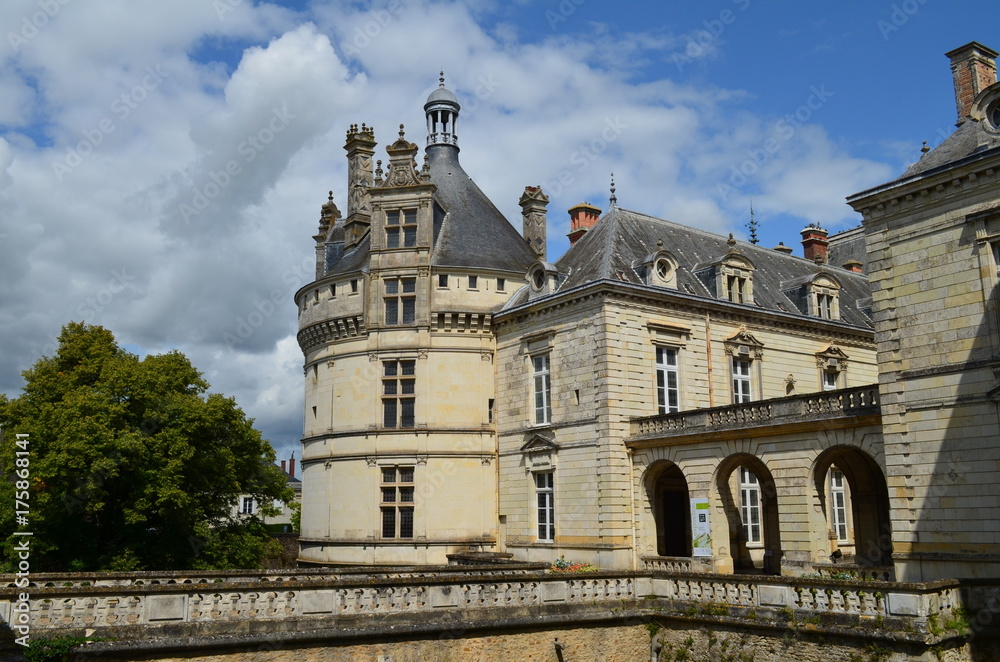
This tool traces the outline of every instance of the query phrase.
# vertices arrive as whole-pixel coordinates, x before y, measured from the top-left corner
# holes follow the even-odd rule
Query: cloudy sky
[[[751,197],[765,245],[799,245],[799,229],[814,221],[835,232],[859,224],[844,197],[897,176],[918,155],[922,140],[934,147],[952,130],[956,121],[950,71],[943,53],[973,40],[1000,49],[1000,36],[981,27],[997,11],[993,0],[945,3],[940,0],[812,3],[772,0],[607,3],[594,0],[319,2],[223,0],[3,0],[0,14],[0,314],[0,390],[14,397],[22,386],[20,372],[53,349],[60,327],[71,320],[104,325],[139,355],[180,348],[218,391],[234,396],[284,458],[296,447],[301,430],[302,371],[292,293],[313,278],[313,235],[329,189],[345,209],[344,133],[351,122],[372,124],[383,147],[404,122],[409,140],[424,144],[422,105],[442,69],[463,106],[459,127],[463,165],[505,214],[519,224],[518,196],[525,185],[541,184],[550,195],[549,256],[555,259],[566,249],[567,208],[584,199],[606,209],[611,171],[621,206],[745,238]]]

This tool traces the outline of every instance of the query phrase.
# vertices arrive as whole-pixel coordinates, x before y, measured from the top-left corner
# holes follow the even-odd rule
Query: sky
[[[974,40],[1000,50],[1000,35],[982,28],[997,11],[992,0],[810,3],[781,0],[717,0],[706,2],[599,2],[595,0],[390,0],[383,2],[199,0],[5,0],[0,7],[0,390],[14,398],[23,386],[21,372],[56,350],[59,331],[70,320],[102,325],[139,356],[179,349],[203,372],[213,391],[233,396],[283,458],[298,449],[302,428],[302,356],[296,341],[295,291],[314,279],[314,235],[329,189],[342,211],[346,209],[344,134],[352,123],[374,125],[381,155],[404,123],[407,139],[423,146],[426,134],[422,106],[442,71],[462,105],[458,128],[462,165],[505,215],[520,229],[518,198],[526,185],[542,185],[549,196],[548,247],[552,262],[567,249],[568,208],[584,200],[606,210],[613,172],[618,206],[745,239],[752,203],[762,245],[790,244],[801,255],[800,229],[814,222],[834,233],[858,226],[861,218],[844,203],[844,197],[895,178],[920,156],[922,141],[934,148],[953,130],[957,117],[947,52]]]

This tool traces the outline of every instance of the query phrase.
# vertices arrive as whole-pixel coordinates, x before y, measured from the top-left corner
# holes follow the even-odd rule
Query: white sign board
[[[690,498],[691,506],[692,555],[696,557],[712,557],[712,547],[709,510],[709,500],[705,498]]]

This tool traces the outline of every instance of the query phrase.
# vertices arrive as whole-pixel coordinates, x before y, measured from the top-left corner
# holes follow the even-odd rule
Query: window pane
[[[385,292],[388,294],[397,294],[399,282],[395,279],[385,280]]]
[[[383,363],[384,367],[384,374],[387,376],[395,376],[397,373],[397,363],[394,361],[387,361]]]
[[[394,538],[396,531],[396,509],[392,507],[382,509],[382,538]]]
[[[384,416],[383,425],[387,428],[395,428],[396,426],[397,417],[396,400],[394,399],[383,400]]]
[[[415,361],[409,360],[411,361],[401,361],[400,363],[402,370],[401,375],[415,375]]]
[[[415,293],[415,279],[402,279],[403,293]]]
[[[382,483],[394,483],[396,475],[396,468],[382,468]]]
[[[411,379],[401,379],[400,382],[401,390],[399,391],[403,394],[414,394],[415,388],[415,380]]]
[[[403,230],[404,234],[403,239],[403,243],[404,247],[414,247],[416,244],[416,227],[404,227]]]
[[[398,324],[398,299],[394,298],[389,298],[385,300],[385,323],[388,325],[394,325]]]
[[[388,228],[386,232],[387,238],[387,242],[386,244],[387,248],[395,248],[399,247],[400,243],[400,237],[398,228]]]
[[[414,487],[403,487],[399,489],[399,499],[401,503],[413,503],[414,499]]]
[[[399,534],[400,538],[413,538],[413,508],[399,508],[400,524],[400,530]]]
[[[414,417],[414,399],[400,399],[401,409],[401,414],[400,425],[407,428],[414,427],[415,420]]]
[[[474,289],[478,287],[478,280],[477,276],[469,276],[468,286],[470,289]]]
[[[397,380],[383,380],[384,395],[397,395]]]
[[[497,291],[504,291],[505,287],[505,279],[501,278],[497,278]]]
[[[392,487],[382,487],[382,502],[387,503],[394,503],[396,500],[396,488]]]
[[[403,324],[412,324],[415,320],[415,298],[403,298],[402,301],[403,308],[402,319]]]
[[[399,211],[394,210],[394,211],[387,212],[387,225],[399,225]]]
[[[403,223],[409,225],[416,224],[417,220],[417,210],[404,210],[402,213],[404,217],[403,219]]]
[[[400,467],[399,470],[400,483],[412,483],[414,478],[414,471],[413,467]]]

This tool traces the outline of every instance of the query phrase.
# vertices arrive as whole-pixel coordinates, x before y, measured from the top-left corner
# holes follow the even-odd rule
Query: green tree
[[[70,322],[61,332],[57,354],[43,358],[23,374],[26,382],[22,394],[14,400],[0,399],[0,471],[5,476],[16,476],[16,434],[27,434],[30,465],[28,530],[32,531],[31,569],[37,571],[121,570],[256,567],[273,544],[259,519],[232,515],[239,495],[253,495],[261,505],[292,498],[273,451],[232,398],[207,393],[208,384],[182,353],[174,351],[141,359],[119,347],[111,332],[98,326]],[[15,481],[0,481],[0,527],[7,553],[0,553],[0,570],[9,571],[14,567]]]

